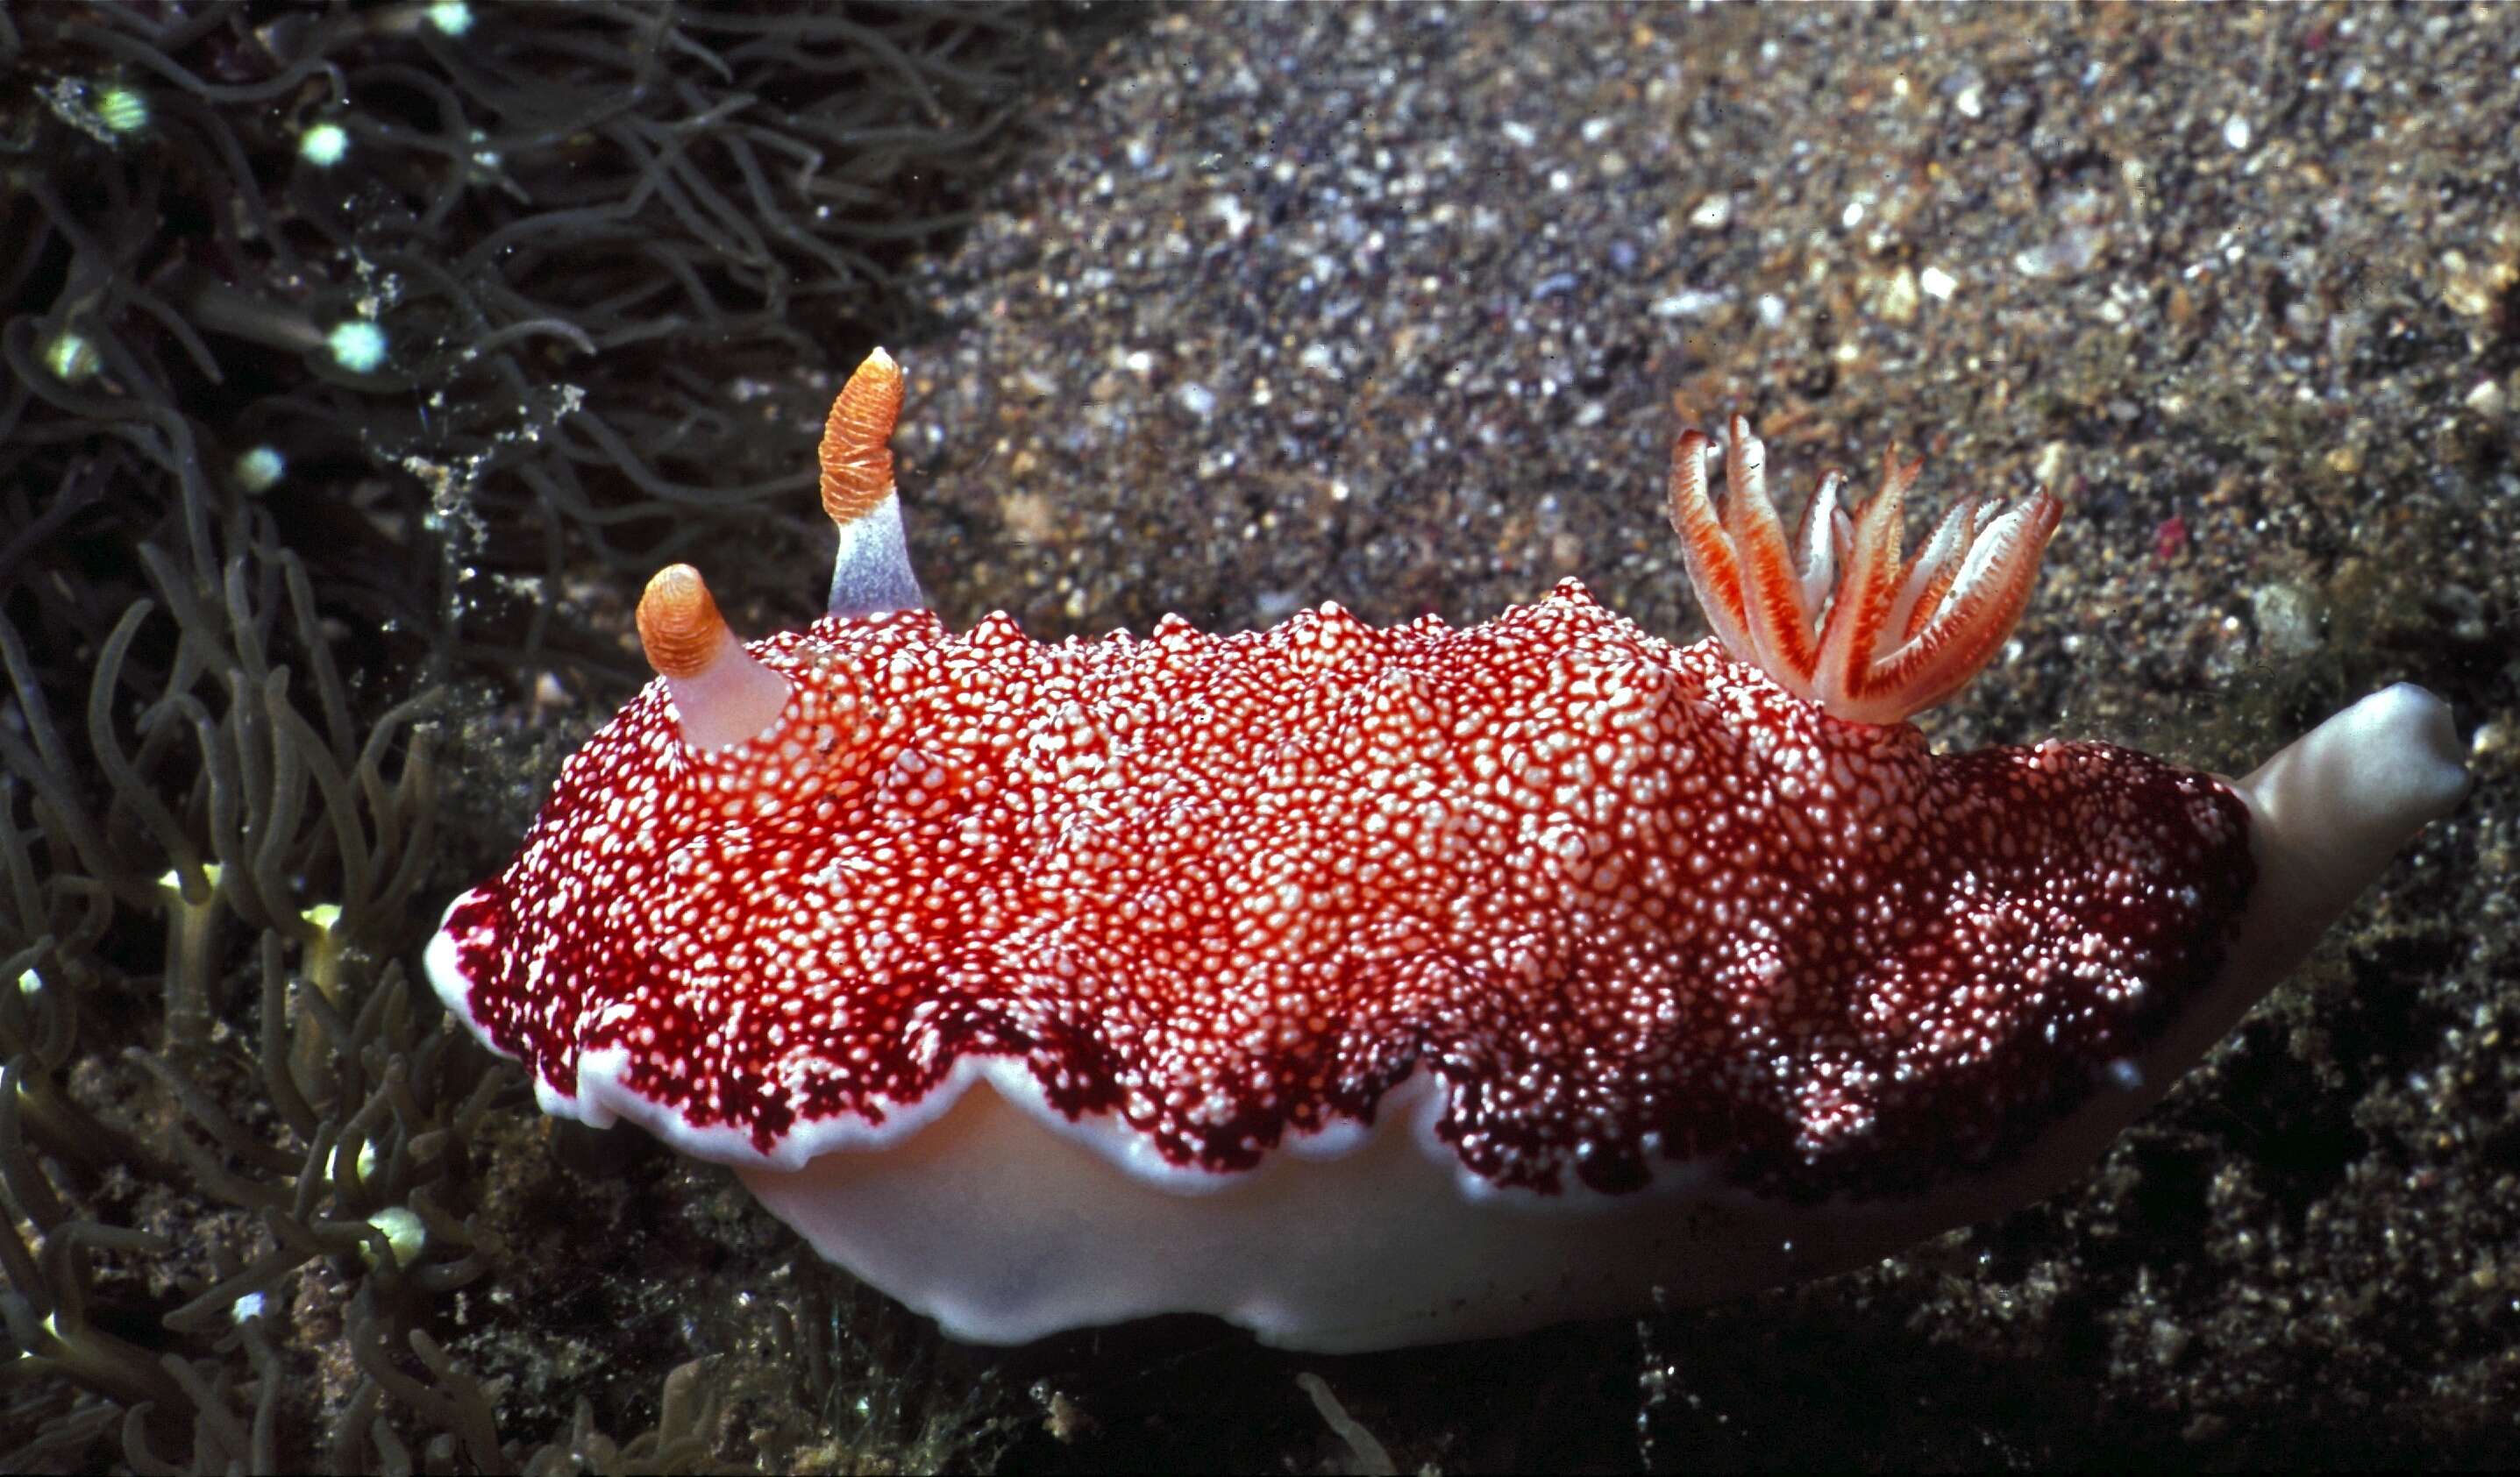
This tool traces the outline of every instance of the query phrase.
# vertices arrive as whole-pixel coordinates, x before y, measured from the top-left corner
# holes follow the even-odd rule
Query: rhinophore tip
[[[685,741],[697,747],[718,747],[747,739],[771,725],[785,706],[789,684],[750,655],[730,630],[698,571],[686,563],[661,568],[646,586],[635,618],[650,665],[665,680],[680,718]]]
[[[839,535],[827,611],[835,618],[848,618],[923,607],[925,603],[909,561],[889,443],[904,397],[904,378],[897,363],[879,346],[862,363],[835,399],[829,414],[819,453],[821,499]]]
[[[636,621],[645,652],[653,670],[670,679],[690,679],[706,669],[729,630],[698,569],[680,562],[660,569],[648,583],[636,611]]]
[[[835,399],[829,414],[819,452],[822,505],[834,523],[843,526],[867,515],[895,491],[889,441],[905,395],[900,366],[879,346],[862,363]]]

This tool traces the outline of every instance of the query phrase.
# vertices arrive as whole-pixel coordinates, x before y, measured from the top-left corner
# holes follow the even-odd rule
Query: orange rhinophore
[[[840,391],[829,413],[819,452],[821,499],[826,512],[835,524],[845,525],[867,515],[894,492],[894,474],[889,443],[904,397],[903,376],[896,362],[879,347],[869,355]]]

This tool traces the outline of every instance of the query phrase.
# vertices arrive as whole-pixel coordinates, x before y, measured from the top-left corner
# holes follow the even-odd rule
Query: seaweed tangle
[[[917,312],[898,291],[899,264],[962,221],[971,190],[1008,159],[1023,83],[1048,58],[1037,11],[945,6],[740,10],[623,3],[476,11],[461,3],[311,10],[40,6],[0,18],[0,301],[18,303],[6,325],[0,441],[42,457],[49,474],[0,495],[10,571],[42,542],[77,559],[114,609],[139,593],[128,570],[96,566],[175,503],[164,480],[89,476],[68,500],[38,500],[98,437],[160,437],[175,406],[202,426],[202,464],[221,502],[248,500],[317,572],[329,605],[363,642],[390,646],[352,664],[634,675],[616,640],[565,625],[569,580],[591,572],[607,585],[744,530],[756,550],[767,503],[804,548],[812,503],[790,440],[764,428],[810,426],[829,387],[806,377]]]
[[[516,1089],[410,982],[401,960],[426,922],[438,785],[424,714],[439,700],[429,688],[363,714],[341,676],[303,561],[207,506],[186,422],[172,417],[144,450],[169,453],[186,515],[168,520],[182,554],[143,541],[133,553],[148,592],[92,639],[46,651],[0,613],[9,698],[0,727],[0,982],[1,1319],[16,1349],[0,1462],[15,1470],[89,1468],[106,1452],[138,1472],[326,1466],[338,1470],[674,1470],[708,1462],[718,1399],[693,1363],[665,1378],[653,1430],[615,1443],[583,1406],[565,1433],[536,1452],[504,1443],[486,1383],[446,1348],[449,1298],[492,1273],[504,1248],[477,1225],[474,1141],[501,1089]],[[38,628],[77,633],[81,614],[68,585],[27,585]],[[57,676],[86,670],[89,690],[64,698]]]
[[[409,965],[445,893],[506,850],[552,759],[514,699],[550,689],[608,701],[634,675],[610,595],[630,572],[741,536],[766,583],[785,539],[813,563],[800,445],[848,348],[915,318],[900,274],[1009,159],[1025,96],[1065,53],[1034,8],[571,6],[476,10],[455,2],[344,7],[46,5],[0,11],[0,959],[1,1467],[16,1470],[682,1471],[733,1461],[985,1465],[1006,1430],[987,1377],[937,1369],[930,1334],[811,1266],[732,1276],[794,1290],[706,1313],[678,1285],[577,1374],[552,1354],[546,1279],[610,1295],[624,1282],[538,1223],[555,1145],[518,1081],[451,1028]],[[793,1250],[735,1198],[728,1235]],[[691,1174],[631,1147],[637,1174]]]
[[[390,1399],[425,1432],[421,1448],[486,1468],[505,1464],[484,1401],[423,1326],[434,1299],[483,1276],[487,1252],[456,1208],[467,1145],[499,1084],[433,1008],[418,1009],[396,954],[409,945],[415,888],[428,870],[434,773],[409,698],[357,729],[295,556],[254,547],[220,560],[217,541],[181,559],[144,542],[136,553],[156,597],[134,603],[85,657],[94,676],[75,730],[64,732],[16,623],[0,618],[0,644],[15,700],[0,736],[0,962],[16,987],[0,995],[0,1187],[14,1224],[0,1232],[1,1302],[22,1397],[29,1376],[55,1375],[53,1409],[23,1398],[12,1414],[37,1435],[5,1459],[14,1467],[82,1463],[86,1446],[109,1437],[137,1471],[284,1464],[325,1418],[336,1464],[393,1465],[374,1411]],[[334,1411],[301,1338],[309,1318],[340,1320],[359,1377]],[[275,1339],[284,1305],[300,1338]],[[197,562],[221,570],[215,586],[193,577]]]

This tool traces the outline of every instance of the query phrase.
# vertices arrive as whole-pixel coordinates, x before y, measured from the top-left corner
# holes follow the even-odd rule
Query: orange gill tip
[[[775,722],[788,697],[788,682],[748,653],[725,621],[698,571],[686,563],[661,568],[649,582],[637,609],[637,624],[648,660],[667,685],[687,743],[703,749],[720,747],[754,737]]]
[[[1687,575],[1712,633],[1736,661],[1756,662],[1756,649],[1748,630],[1742,569],[1732,538],[1714,506],[1709,490],[1708,463],[1714,451],[1711,437],[1692,427],[1684,431],[1676,443],[1668,486],[1669,519],[1681,542]]]
[[[901,367],[879,346],[869,354],[835,398],[828,417],[819,452],[822,506],[834,523],[843,527],[867,515],[894,492],[894,472],[889,444],[905,395]]]

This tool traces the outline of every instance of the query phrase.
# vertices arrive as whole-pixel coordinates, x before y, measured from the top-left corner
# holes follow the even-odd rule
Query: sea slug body
[[[2026,1203],[2068,1182],[2276,980],[2407,838],[2464,792],[2447,709],[2410,687],[2367,698],[2237,785],[2107,745],[2062,742],[1937,756],[1906,717],[1963,688],[2018,619],[2060,509],[2043,493],[2008,510],[1966,499],[1903,561],[1904,466],[1850,518],[1825,485],[1789,538],[1766,497],[1763,447],[1735,421],[1717,508],[1706,437],[1685,435],[1674,460],[1671,514],[1715,637],[1676,649],[1604,609],[1576,582],[1468,630],[1431,619],[1379,631],[1328,604],[1264,632],[1211,637],[1171,616],[1146,635],[1040,645],[999,613],[957,635],[920,605],[885,445],[902,398],[899,370],[878,350],[841,392],[823,441],[824,501],[842,533],[827,615],[806,630],[740,644],[687,567],[652,581],[639,620],[658,679],[571,758],[516,861],[452,904],[428,960],[439,995],[490,1047],[526,1064],[546,1111],[601,1125],[627,1116],[686,1151],[723,1161],[831,1257],[969,1338],[1000,1342],[1166,1311],[1213,1312],[1284,1345],[1342,1350],[1493,1334],[1672,1299],[1696,1302],[1881,1256],[1921,1235]]]

